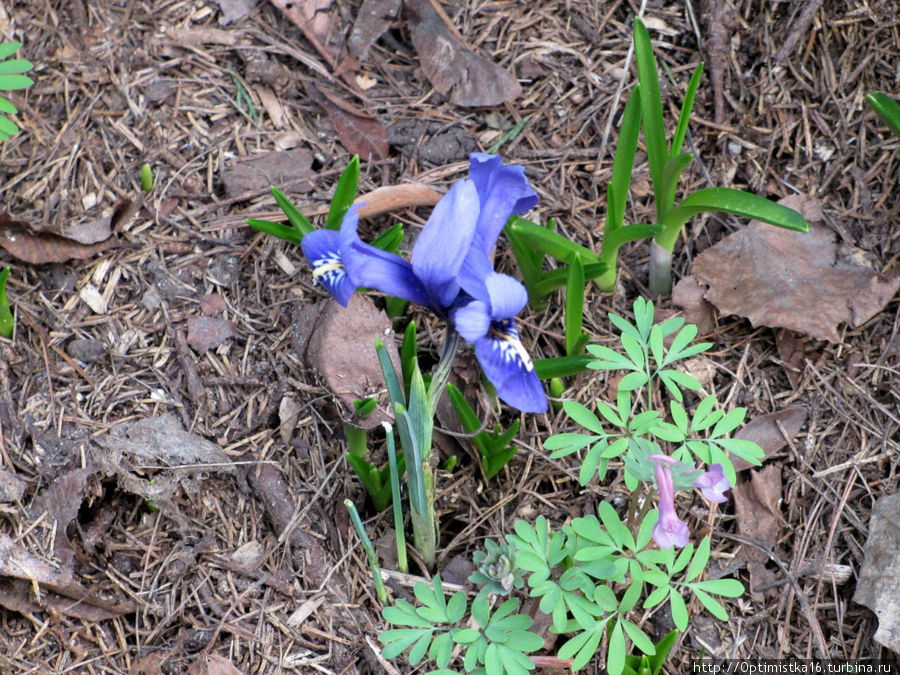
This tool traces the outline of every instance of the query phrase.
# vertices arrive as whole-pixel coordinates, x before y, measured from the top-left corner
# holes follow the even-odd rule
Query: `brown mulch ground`
[[[235,161],[274,149],[308,149],[313,173],[278,181],[306,213],[321,211],[348,156],[310,85],[326,83],[314,49],[274,6],[264,2],[239,23],[220,27],[218,3],[199,0],[32,0],[0,4],[0,37],[25,43],[21,56],[36,64],[36,86],[16,97],[23,134],[0,146],[0,205],[14,220],[58,231],[100,219],[123,199],[140,200],[140,166],[153,166],[157,187],[119,227],[114,245],[81,261],[29,265],[0,252],[0,264],[11,266],[10,294],[19,314],[15,341],[0,341],[0,467],[25,483],[20,498],[0,504],[0,531],[59,581],[55,589],[0,578],[0,673],[184,672],[301,673],[386,672],[371,648],[383,625],[363,557],[341,502],[348,497],[363,507],[365,494],[344,460],[343,432],[329,394],[295,353],[291,319],[293,307],[320,300],[298,250],[244,227],[244,218],[279,215],[265,185],[235,195],[223,182]],[[898,147],[864,104],[870,90],[898,95],[900,17],[895,0],[810,0],[788,3],[719,0],[649,8],[658,50],[681,91],[694,63],[703,58],[711,75],[699,91],[691,141],[702,162],[690,169],[689,186],[725,185],[778,197],[797,193],[821,199],[828,225],[885,269],[899,264]],[[890,658],[871,639],[877,624],[871,612],[851,602],[873,501],[897,490],[900,443],[900,302],[896,299],[859,329],[844,328],[840,345],[817,342],[721,317],[714,333],[715,390],[723,401],[748,408],[750,418],[799,404],[808,410],[808,423],[779,458],[784,486],[777,556],[790,578],[762,593],[731,602],[728,625],[698,617],[668,663],[675,673],[703,651],[732,656]],[[458,109],[434,92],[418,66],[405,24],[398,20],[357,69],[377,82],[366,94],[367,108],[387,126],[390,158],[363,164],[363,190],[413,179],[442,190],[467,171],[466,153],[485,148],[525,116],[523,133],[501,149],[506,160],[524,165],[541,198],[538,213],[581,242],[595,245],[600,237],[620,96],[636,2],[448,2],[447,11],[462,36],[518,75],[524,94],[513,104],[487,109]],[[599,491],[579,489],[571,463],[549,461],[540,440],[567,427],[564,415],[525,416],[519,454],[486,486],[465,450],[457,470],[440,478],[442,566],[503,533],[513,519],[542,513],[557,523],[594,509]],[[191,450],[225,457],[219,468],[165,467],[133,453],[110,460],[110,428],[166,414],[168,423],[213,442]],[[606,312],[626,313],[646,277],[646,246],[625,251],[620,294],[590,294],[585,323],[596,342],[613,343]],[[740,225],[730,218],[694,221],[676,257],[677,274],[687,274],[692,257]],[[556,355],[561,315],[552,309],[523,316],[526,338],[540,355]],[[188,321],[205,313],[228,320],[233,337],[203,354],[187,343]],[[335,0],[329,11],[345,38],[362,2]],[[605,381],[583,377],[566,394],[584,401],[606,395]],[[647,223],[649,183],[636,182],[628,219]],[[802,572],[823,561],[852,568],[844,584]],[[297,428],[283,435],[278,426],[286,397],[296,404]],[[720,561],[730,561],[738,544],[728,537],[713,537]],[[389,515],[366,513],[373,540],[390,526]],[[718,529],[734,533],[734,509],[725,505]],[[427,211],[395,215],[420,225]],[[652,617],[651,630],[667,630],[666,617]],[[249,90],[253,109],[235,97]]]

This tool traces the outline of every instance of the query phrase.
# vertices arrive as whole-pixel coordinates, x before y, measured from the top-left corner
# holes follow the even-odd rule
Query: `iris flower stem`
[[[452,325],[447,325],[446,333],[441,357],[433,374],[429,391],[429,403],[432,415],[434,415],[439,401],[445,390],[450,375],[451,369],[459,344],[459,334]]]

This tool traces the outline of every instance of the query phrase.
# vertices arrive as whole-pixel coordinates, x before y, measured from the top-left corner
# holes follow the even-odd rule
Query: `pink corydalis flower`
[[[701,490],[703,496],[711,502],[722,503],[726,502],[727,498],[723,493],[731,488],[730,483],[723,473],[723,468],[721,464],[712,464],[709,471],[705,472],[694,481],[694,485]]]
[[[689,530],[687,524],[678,518],[674,505],[674,489],[670,466],[670,457],[663,455],[654,455],[649,458],[655,461],[656,482],[659,494],[659,518],[652,531],[652,537],[660,548],[684,547],[689,541]]]

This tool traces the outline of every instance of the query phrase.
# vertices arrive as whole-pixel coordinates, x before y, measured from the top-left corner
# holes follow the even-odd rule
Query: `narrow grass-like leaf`
[[[566,356],[577,356],[579,348],[583,348],[585,342],[582,328],[583,320],[585,282],[583,268],[579,258],[575,256],[570,263],[566,291],[565,335]]]
[[[596,361],[593,357],[586,355],[578,355],[576,356],[551,357],[549,358],[535,359],[533,363],[535,372],[539,379],[543,380],[558,377],[564,377],[573,376],[583,372],[589,369],[589,364]]]
[[[7,283],[11,268],[7,267],[0,271],[0,336],[9,339],[13,337],[15,326],[15,321],[11,309],[6,290]]]
[[[396,224],[385,230],[372,240],[371,244],[376,247],[389,252],[396,252],[404,238],[404,229],[401,223]]]
[[[642,113],[642,122],[649,165],[654,192],[659,195],[662,189],[664,166],[668,156],[662,112],[662,106],[656,62],[649,34],[640,17],[634,19],[634,51],[640,87],[639,91]],[[657,200],[657,219],[662,221],[661,202]]]
[[[680,153],[686,135],[695,97],[704,68],[704,63],[702,62],[696,66],[687,88],[680,112],[678,121],[672,143],[671,154],[674,156]]]
[[[606,238],[614,231],[622,227],[624,220],[625,206],[633,168],[641,122],[640,85],[636,85],[625,105],[620,124],[619,137],[615,152],[611,177],[607,189],[607,218],[604,230],[604,246],[607,242]]]
[[[325,226],[327,229],[338,230],[345,215],[355,199],[358,184],[360,159],[358,155],[354,155],[346,168],[342,173],[335,188]]]
[[[576,243],[557,233],[523,219],[511,221],[509,228],[536,249],[555,258],[561,262],[568,263],[576,256],[584,263],[600,263],[599,256],[589,249]]]
[[[900,104],[895,100],[880,92],[874,92],[867,95],[867,100],[869,104],[879,117],[898,138],[900,138]]]
[[[276,237],[294,245],[300,245],[303,234],[297,231],[294,227],[266,220],[254,219],[246,219],[246,224],[262,232]]]
[[[679,230],[688,219],[702,212],[723,212],[760,221],[799,232],[807,232],[809,228],[807,221],[797,211],[755,194],[730,188],[720,187],[712,187],[702,189],[688,196],[677,206],[666,214],[663,223],[666,230],[675,229]]]
[[[406,402],[395,368],[379,336],[375,340],[376,352],[391,402],[395,406],[399,404],[405,406]]]
[[[276,202],[288,218],[291,224],[302,237],[315,229],[313,225],[281,191],[274,186],[270,186],[270,190]]]

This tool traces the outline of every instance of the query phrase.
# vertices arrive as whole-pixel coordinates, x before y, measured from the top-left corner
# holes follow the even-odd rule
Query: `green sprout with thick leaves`
[[[662,227],[654,236],[651,248],[649,289],[652,295],[669,295],[672,283],[671,270],[673,250],[682,229],[689,219],[701,213],[723,212],[802,232],[808,231],[808,223],[799,213],[755,194],[730,188],[712,187],[699,190],[686,197],[676,206],[675,199],[680,176],[693,160],[693,154],[681,150],[687,134],[692,108],[703,70],[702,61],[694,70],[683,101],[675,131],[670,144],[666,139],[663,111],[656,61],[648,31],[639,17],[634,20],[634,44],[639,83],[640,115],[656,206],[656,224]]]

